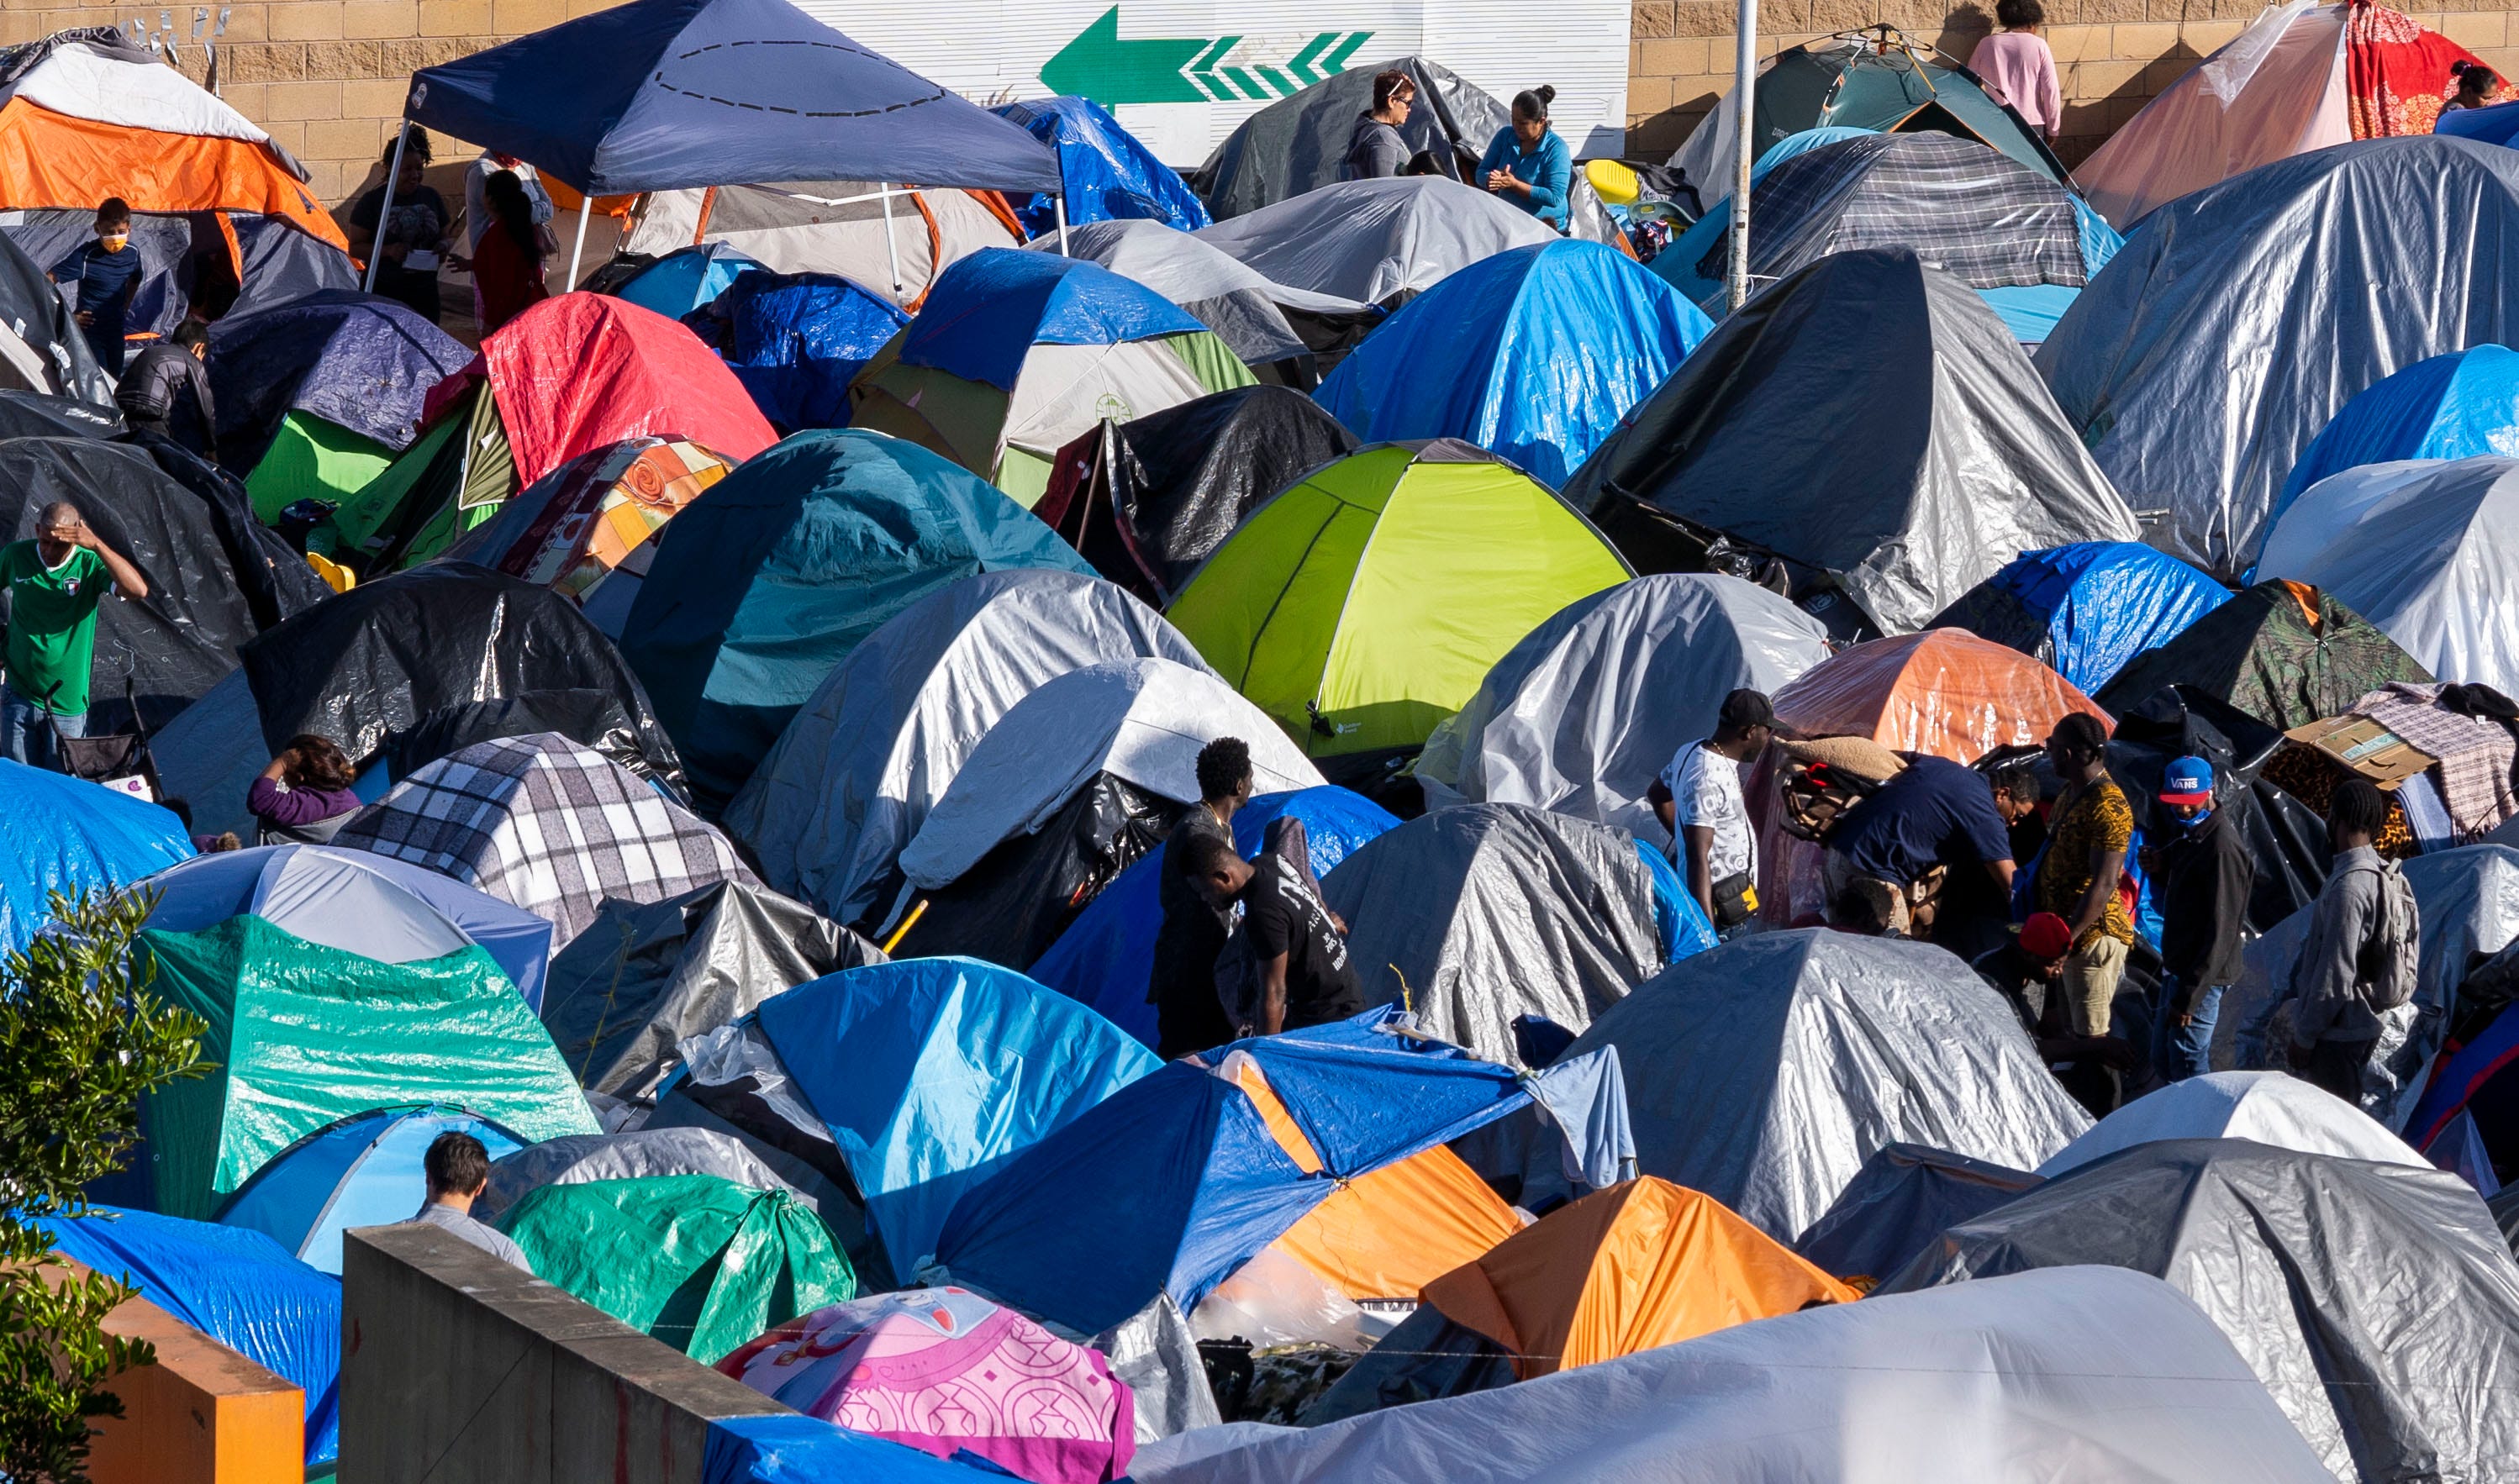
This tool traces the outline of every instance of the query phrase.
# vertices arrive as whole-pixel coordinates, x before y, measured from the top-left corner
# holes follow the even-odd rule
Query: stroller
[[[126,649],[121,656],[127,664],[122,677],[131,731],[81,737],[66,736],[47,712],[63,772],[113,789],[154,804],[164,796],[136,699],[136,663]]]

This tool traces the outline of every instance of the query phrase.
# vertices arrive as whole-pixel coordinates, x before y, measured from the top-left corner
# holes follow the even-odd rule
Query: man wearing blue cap
[[[2188,755],[2169,764],[2158,799],[2179,829],[2168,841],[2143,852],[2163,921],[2161,945],[2163,966],[2151,1043],[2152,1062],[2160,1078],[2174,1082],[2209,1071],[2211,1044],[2222,996],[2240,972],[2243,930],[2254,883],[2254,862],[2238,833],[2215,806],[2213,768],[2206,759]]]

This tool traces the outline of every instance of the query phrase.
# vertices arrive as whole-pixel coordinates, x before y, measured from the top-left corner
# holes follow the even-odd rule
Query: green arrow
[[[1039,75],[1043,85],[1060,94],[1083,96],[1107,106],[1123,104],[1200,103],[1209,99],[1183,71],[1210,47],[1205,38],[1153,38],[1123,40],[1119,33],[1119,8],[1115,5],[1042,65]]]

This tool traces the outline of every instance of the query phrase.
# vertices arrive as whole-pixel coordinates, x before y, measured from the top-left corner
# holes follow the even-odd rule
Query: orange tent
[[[1477,1331],[1511,1352],[1517,1375],[1525,1379],[1693,1338],[1731,1326],[1858,1297],[1858,1292],[1791,1252],[1714,1199],[1653,1177],[1643,1177],[1576,1200],[1425,1287],[1424,1299],[1456,1324]]]
[[[1814,667],[1772,697],[1780,720],[1809,735],[1860,734],[1896,751],[1926,753],[1967,764],[1999,747],[2040,743],[2063,714],[2080,710],[2107,721],[2107,714],[2053,670],[2020,652],[1954,628],[1858,643]]]
[[[68,116],[17,98],[0,107],[0,208],[58,209],[90,214],[105,195],[118,195],[137,212],[169,214],[204,211],[241,212],[279,218],[344,252],[347,244],[334,220],[266,144],[214,136],[179,134]]]

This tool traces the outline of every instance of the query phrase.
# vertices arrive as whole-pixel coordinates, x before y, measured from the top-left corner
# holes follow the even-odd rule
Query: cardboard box
[[[2434,765],[2438,760],[2402,739],[2391,730],[2367,717],[2350,714],[2302,725],[2285,732],[2286,739],[2313,748],[2344,767],[2385,789],[2393,789],[2404,780]]]

